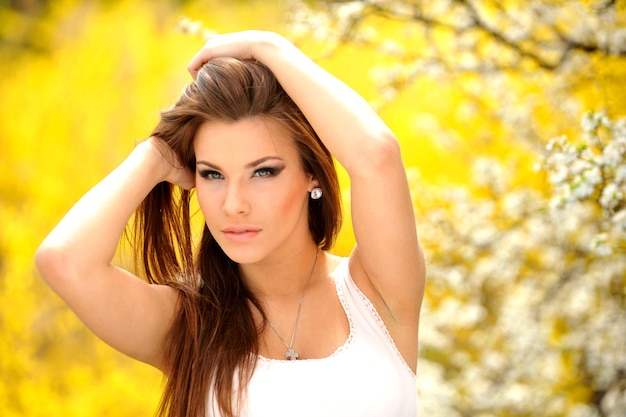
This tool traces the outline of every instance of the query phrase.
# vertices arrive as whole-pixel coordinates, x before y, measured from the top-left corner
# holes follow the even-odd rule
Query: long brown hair
[[[158,413],[159,417],[205,417],[208,403],[215,401],[221,414],[230,417],[234,416],[256,365],[259,334],[267,323],[262,307],[242,281],[238,266],[222,250],[205,225],[198,249],[194,251],[190,221],[190,192],[165,182],[157,185],[137,210],[135,224],[136,259],[141,260],[149,282],[170,285],[179,290],[179,303],[164,350],[167,381]],[[322,200],[309,200],[309,228],[316,243],[325,251],[332,246],[341,222],[339,185],[332,158],[300,110],[282,88],[270,70],[257,61],[220,58],[208,62],[198,74],[197,79],[186,87],[178,102],[171,108],[161,113],[161,120],[151,135],[162,139],[175,153],[182,164],[191,170],[195,171],[194,136],[199,126],[206,121],[234,121],[249,117],[261,117],[280,123],[290,134],[299,152],[303,169],[317,179],[324,192]],[[252,306],[261,312],[263,323],[255,323]]]

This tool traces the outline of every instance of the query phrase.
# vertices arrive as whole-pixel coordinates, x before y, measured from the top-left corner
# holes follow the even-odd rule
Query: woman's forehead
[[[209,121],[202,124],[196,133],[194,140],[194,148],[197,158],[205,157],[215,161],[222,160],[254,160],[269,156],[274,156],[284,159],[298,158],[298,153],[294,142],[287,130],[282,124],[274,120],[262,117],[250,117],[233,122],[217,121]]]

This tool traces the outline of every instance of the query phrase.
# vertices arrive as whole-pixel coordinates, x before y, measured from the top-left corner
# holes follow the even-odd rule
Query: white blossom
[[[615,171],[615,182],[618,183],[622,183],[626,184],[626,163],[622,165],[618,166]]]
[[[607,256],[612,254],[612,250],[609,244],[608,239],[608,233],[600,233],[595,236],[591,243],[591,249],[601,256]]]
[[[429,294],[437,299],[436,303],[425,303],[421,337],[422,352],[438,352],[447,358],[437,366],[445,366],[448,372],[441,383],[462,395],[446,399],[439,407],[443,413],[461,409],[465,415],[498,415],[515,410],[520,414],[534,415],[540,410],[551,416],[593,415],[597,410],[553,390],[566,378],[576,381],[572,366],[583,367],[597,389],[609,388],[618,376],[618,369],[626,369],[626,337],[616,337],[616,329],[626,328],[626,311],[611,292],[623,285],[626,267],[623,250],[626,210],[622,209],[624,190],[623,172],[603,164],[599,151],[583,133],[576,139],[561,137],[552,141],[541,161],[541,167],[547,172],[552,195],[545,198],[538,192],[499,186],[499,182],[510,184],[511,172],[501,161],[478,157],[472,171],[472,185],[490,190],[489,198],[478,198],[466,188],[428,189],[418,194],[439,200],[438,209],[418,217],[430,227],[420,228],[426,249],[437,247],[429,261]],[[597,134],[605,147],[614,142],[618,124],[595,116]],[[570,352],[582,362],[565,366],[564,352]],[[620,411],[619,394],[602,401]],[[430,363],[427,356],[419,364]]]
[[[338,4],[335,9],[335,13],[337,17],[341,20],[348,19],[352,19],[359,16],[362,12],[365,6],[365,4],[361,1],[349,1]]]
[[[581,122],[581,126],[584,132],[585,133],[589,133],[593,132],[602,126],[608,127],[610,125],[607,117],[602,113],[587,112],[583,117]]]
[[[603,164],[609,167],[614,168],[619,167],[621,162],[623,162],[626,154],[626,141],[620,140],[615,140],[605,146],[602,153],[602,158]]]
[[[574,178],[570,186],[571,190],[571,194],[570,195],[572,199],[582,200],[592,195],[595,189],[594,183],[587,178],[578,174]]]
[[[600,204],[606,209],[612,212],[616,207],[624,198],[622,191],[619,189],[615,183],[609,183],[603,190],[599,200]]]
[[[385,53],[391,55],[395,55],[400,56],[403,54],[403,50],[401,45],[397,42],[391,39],[387,39],[382,42],[380,46],[380,50]]]
[[[618,211],[611,219],[614,224],[619,228],[617,229],[623,231],[621,232],[626,232],[626,210],[622,209],[623,210]]]

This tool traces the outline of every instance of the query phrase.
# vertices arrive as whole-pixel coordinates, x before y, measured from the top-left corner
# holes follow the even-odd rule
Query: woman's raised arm
[[[417,328],[424,287],[425,273],[424,259],[417,235],[412,202],[398,143],[392,132],[363,98],[344,83],[317,65],[288,41],[276,34],[257,31],[212,36],[188,65],[193,77],[204,63],[216,57],[229,56],[241,59],[258,59],[272,70],[285,90],[301,109],[326,146],[349,173],[351,180],[351,195],[352,217],[357,245],[352,255],[351,267],[355,281],[378,306],[387,325],[397,323],[399,328]],[[406,345],[416,345],[411,340]]]
[[[41,244],[36,253],[36,264],[42,276],[50,286],[72,309],[91,331],[114,348],[130,356],[160,368],[162,364],[162,346],[169,329],[167,325],[175,314],[176,296],[175,290],[167,286],[151,285],[128,272],[111,264],[117,245],[129,219],[140,203],[158,182],[169,180],[190,188],[193,184],[193,175],[183,170],[172,167],[161,154],[163,146],[157,146],[155,138],[139,144],[119,166],[78,201]]]

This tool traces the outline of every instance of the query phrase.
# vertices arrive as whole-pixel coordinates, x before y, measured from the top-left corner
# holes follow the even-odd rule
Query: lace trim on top
[[[416,374],[407,363],[397,347],[378,311],[369,299],[360,289],[354,281],[351,275],[349,267],[349,258],[344,258],[332,273],[334,276],[334,281],[337,295],[349,322],[349,334],[347,340],[330,355],[322,358],[299,359],[295,362],[320,361],[330,359],[339,355],[350,347],[353,341],[355,332],[355,327],[349,303],[346,298],[344,287],[350,285],[355,289],[357,294],[369,313],[383,333],[386,340],[391,346],[397,357],[401,362],[404,369],[409,372],[410,376],[415,378]],[[263,361],[283,363],[291,363],[292,361],[281,359],[268,358],[258,354],[258,358]]]
[[[348,261],[348,258],[341,260],[340,263],[331,274],[334,275],[333,281],[335,285],[336,293],[348,320],[349,324],[349,335],[345,342],[340,346],[330,355],[322,358],[313,358],[299,359],[295,362],[319,361],[334,358],[346,350],[350,347],[354,338],[355,329],[350,309],[350,307],[345,298],[343,287],[336,281],[341,278],[341,273],[337,274],[344,263]],[[262,355],[258,355],[259,360],[282,363],[283,362],[288,363],[293,362],[285,359],[268,358]],[[349,274],[349,268],[345,267],[348,269],[348,276]]]
[[[406,370],[410,373],[411,376],[415,378],[416,374],[407,363],[397,347],[378,311],[369,299],[360,289],[353,279],[350,273],[349,267],[347,267],[347,277],[346,277],[354,288],[369,312],[376,322],[378,326],[383,332],[387,340],[390,344]]]

